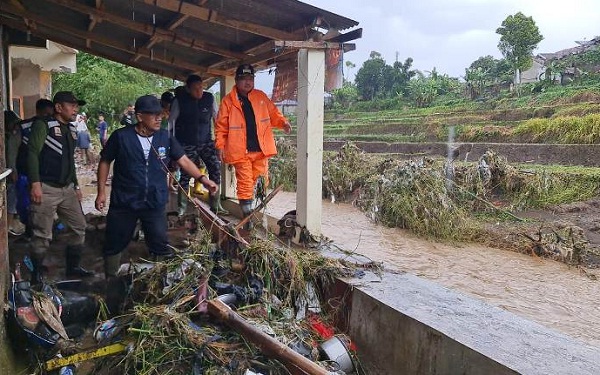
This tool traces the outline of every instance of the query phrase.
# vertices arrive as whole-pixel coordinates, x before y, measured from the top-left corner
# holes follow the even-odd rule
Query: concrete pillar
[[[297,121],[297,221],[301,226],[305,226],[312,235],[321,235],[322,197],[322,174],[323,140],[324,94],[325,58],[325,51],[321,49],[300,49],[298,53],[298,96]]]
[[[233,167],[223,164],[221,167],[221,183],[220,190],[222,198],[232,198],[237,199],[236,192],[236,181],[234,172]],[[235,85],[235,76],[226,76],[221,78],[220,83],[220,97],[223,98],[232,90]]]

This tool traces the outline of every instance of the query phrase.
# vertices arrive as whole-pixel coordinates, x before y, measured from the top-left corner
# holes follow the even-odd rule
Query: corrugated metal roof
[[[183,79],[192,72],[207,77],[216,77],[229,74],[243,61],[264,66],[275,63],[290,51],[275,47],[273,41],[280,40],[307,41],[330,29],[342,31],[353,28],[346,37],[337,38],[336,42],[347,42],[360,36],[360,29],[355,29],[359,22],[295,0],[0,0],[0,23],[12,28],[28,32],[32,35],[52,40],[61,44],[168,77]]]

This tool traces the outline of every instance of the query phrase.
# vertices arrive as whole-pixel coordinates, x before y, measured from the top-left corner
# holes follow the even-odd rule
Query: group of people
[[[137,221],[141,222],[149,252],[156,260],[173,256],[167,238],[166,206],[169,188],[167,176],[174,165],[180,168],[182,191],[178,196],[179,210],[185,211],[186,193],[190,178],[200,182],[209,192],[211,209],[217,213],[223,212],[218,193],[222,162],[234,165],[237,182],[237,195],[244,217],[252,213],[255,185],[261,176],[267,182],[268,158],[277,153],[272,128],[280,128],[289,134],[291,125],[264,92],[254,88],[254,67],[245,64],[238,67],[235,73],[235,86],[218,107],[212,94],[203,90],[201,77],[192,74],[188,77],[183,88],[162,95],[160,100],[152,95],[140,96],[123,114],[121,123],[126,125],[107,136],[107,130],[99,136],[103,145],[98,166],[96,208],[103,212],[107,205],[106,183],[112,163],[113,171],[107,218],[106,239],[103,247],[105,276],[109,281],[115,278],[120,264],[120,255],[132,239]],[[74,162],[79,108],[86,103],[69,92],[56,92],[52,101],[45,101],[44,113],[40,107],[37,115],[28,122],[29,136],[21,136],[26,149],[26,169],[17,171],[27,176],[31,204],[29,209],[32,237],[30,254],[34,270],[32,276],[34,282],[42,281],[43,261],[51,239],[55,213],[69,229],[66,253],[66,273],[68,277],[84,277],[93,274],[80,266],[86,226],[80,202],[82,198]],[[208,176],[201,173],[198,165],[201,161],[205,164]],[[213,122],[215,139],[211,136]]]

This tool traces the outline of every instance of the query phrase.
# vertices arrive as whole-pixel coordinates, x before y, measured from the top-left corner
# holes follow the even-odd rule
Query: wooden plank
[[[171,70],[164,70],[153,68],[143,64],[130,62],[128,59],[124,59],[111,55],[105,53],[101,53],[94,49],[87,47],[84,41],[80,43],[74,42],[63,37],[64,34],[57,34],[45,32],[38,29],[30,31],[35,35],[88,53],[130,66],[155,74],[179,80],[184,80],[187,74],[177,69]],[[27,26],[22,23],[15,20],[5,18],[3,14],[0,13],[0,24],[4,24],[17,30],[28,31]],[[4,3],[0,2],[0,10],[4,11]]]
[[[274,46],[283,48],[306,49],[343,49],[343,43],[328,42],[324,41],[319,42],[311,41],[274,41]]]
[[[163,40],[192,49],[199,50],[234,59],[245,59],[247,55],[204,42],[205,41],[177,35],[174,31],[135,21],[109,12],[85,5],[73,0],[44,0],[47,2],[62,6],[75,11],[92,16],[103,18],[106,22],[110,22],[116,25],[141,33],[151,36],[155,36]]]
[[[194,18],[239,30],[273,39],[280,39],[284,40],[291,39],[297,39],[298,35],[274,28],[249,22],[241,21],[221,15],[217,11],[206,8],[202,6],[178,0],[140,0],[147,4],[155,6],[160,8],[187,15]]]
[[[185,15],[181,15],[174,20],[173,20],[167,28],[169,30],[174,30],[180,25],[187,19],[190,17]],[[156,36],[152,36],[148,41],[144,47],[144,48],[148,49],[152,48],[155,44],[160,42],[160,38]],[[142,55],[140,54],[136,54],[133,59],[133,61],[137,61],[138,59],[142,57]]]
[[[214,76],[220,76],[226,72],[215,69],[209,70],[203,66],[190,63],[185,60],[173,57],[169,58],[163,58],[153,55],[150,49],[143,48],[133,49],[128,44],[104,37],[98,34],[79,30],[64,23],[53,21],[50,19],[36,15],[30,12],[23,13],[5,3],[0,3],[0,9],[22,17],[26,15],[39,24],[59,31],[66,32],[78,37],[86,39],[86,48],[91,49],[91,45],[88,41],[104,45],[135,56],[144,57],[163,64],[171,66],[178,69],[182,68],[193,72],[197,72]],[[137,59],[128,61],[135,63]],[[127,66],[132,64],[125,63]]]
[[[196,198],[192,198],[191,200],[198,212],[199,218],[202,222],[205,228],[212,233],[213,239],[219,243],[223,242],[225,238],[230,238],[235,240],[242,246],[248,246],[248,242],[239,234],[237,230],[224,221],[210,210],[210,208],[202,201]]]

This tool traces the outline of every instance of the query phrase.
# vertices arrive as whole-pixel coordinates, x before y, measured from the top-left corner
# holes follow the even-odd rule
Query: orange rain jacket
[[[236,87],[234,86],[230,93],[222,100],[219,110],[215,128],[216,148],[223,150],[223,158],[225,163],[230,164],[234,164],[244,159],[247,153],[246,130],[246,124],[241,104],[238,98]],[[277,153],[272,127],[283,129],[287,120],[263,91],[254,89],[247,94],[250,101],[255,115],[258,139],[261,150],[265,157],[275,156]]]

